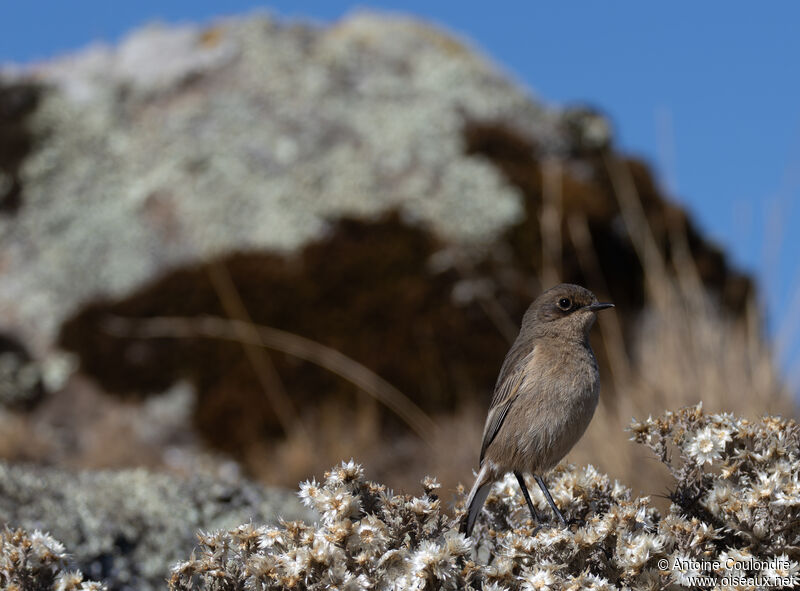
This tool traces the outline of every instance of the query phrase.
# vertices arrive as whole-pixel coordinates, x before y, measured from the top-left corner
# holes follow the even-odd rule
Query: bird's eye
[[[558,307],[562,310],[566,311],[570,309],[572,305],[572,303],[570,299],[565,297],[564,298],[560,298],[557,303]]]

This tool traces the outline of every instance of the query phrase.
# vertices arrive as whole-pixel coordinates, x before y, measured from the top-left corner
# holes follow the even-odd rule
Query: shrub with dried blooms
[[[716,550],[738,549],[763,557],[784,553],[793,559],[800,559],[800,429],[795,421],[769,416],[756,421],[739,418],[727,413],[707,415],[702,412],[702,405],[697,405],[674,413],[668,412],[661,418],[632,423],[633,440],[650,447],[668,467],[676,482],[671,494],[672,512],[692,521],[700,521],[717,531]]]
[[[630,490],[591,467],[561,466],[548,475],[548,487],[571,525],[564,529],[554,520],[538,487],[529,486],[544,523],[533,524],[513,475],[494,485],[471,539],[457,532],[463,510],[463,490],[453,518],[444,513],[434,478],[425,478],[421,496],[395,495],[381,485],[365,480],[362,468],[351,460],[329,471],[322,482],[311,480],[300,485],[300,499],[319,514],[317,523],[283,522],[278,526],[246,524],[232,530],[200,533],[198,547],[189,559],[174,566],[169,582],[171,590],[245,591],[275,589],[473,589],[496,590],[576,589],[755,588],[800,586],[800,430],[794,421],[773,417],[751,421],[724,414],[704,414],[700,405],[631,424],[632,439],[649,447],[667,465],[675,480],[668,512],[662,516],[645,497],[634,498]],[[83,583],[79,574],[66,573],[63,547],[47,535],[5,529],[0,540],[0,587],[20,590],[103,589],[97,583]]]
[[[233,531],[199,535],[201,547],[198,555],[174,568],[170,583],[172,589],[188,590],[200,587],[216,590],[290,588],[326,589],[361,589],[444,585],[454,587],[465,584],[462,565],[469,557],[471,542],[452,528],[452,520],[441,511],[441,502],[435,493],[439,485],[432,479],[425,479],[423,496],[417,497],[393,495],[384,486],[365,480],[362,467],[350,461],[326,473],[324,482],[309,481],[301,484],[299,495],[303,502],[320,514],[319,524],[309,525],[299,522],[286,522],[278,527],[243,525]]]
[[[52,537],[39,531],[28,533],[23,530],[4,527],[0,532],[0,589],[8,591],[106,591],[106,586],[100,583],[84,581],[81,572],[68,570],[67,556],[63,545]]]
[[[796,423],[771,416],[754,422],[723,414],[705,415],[700,405],[631,424],[632,439],[649,446],[670,469],[676,480],[669,512],[662,516],[650,504],[649,497],[633,498],[630,490],[591,467],[560,466],[548,476],[548,486],[571,524],[566,530],[549,517],[542,525],[532,523],[515,479],[511,475],[494,486],[471,540],[458,533],[458,520],[463,512],[463,495],[456,508],[456,519],[447,518],[435,493],[438,484],[430,477],[423,482],[423,494],[417,497],[393,495],[382,486],[365,480],[360,466],[351,461],[327,473],[324,482],[303,482],[299,497],[321,515],[315,525],[292,522],[276,527],[244,525],[237,529],[201,535],[198,554],[174,567],[170,583],[172,590],[319,589],[583,589],[653,589],[697,585],[692,576],[705,575],[720,583],[724,577],[740,577],[741,587],[748,587],[745,577],[762,577],[761,582],[781,577],[797,578],[800,555],[800,448]],[[529,486],[541,515],[550,516],[546,501],[535,486]]]

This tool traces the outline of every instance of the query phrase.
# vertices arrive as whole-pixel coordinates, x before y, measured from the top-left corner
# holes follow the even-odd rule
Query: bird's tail
[[[489,493],[492,484],[488,477],[488,463],[485,463],[482,467],[470,492],[467,502],[467,512],[462,521],[460,531],[467,536],[470,536],[478,516]]]

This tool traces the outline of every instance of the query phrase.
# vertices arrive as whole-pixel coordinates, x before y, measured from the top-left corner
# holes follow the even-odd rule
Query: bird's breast
[[[537,351],[528,362],[531,366],[526,369],[526,379],[521,392],[518,409],[516,430],[519,437],[520,449],[526,460],[531,463],[528,469],[537,472],[550,469],[566,455],[586,430],[597,405],[599,393],[599,377],[595,359],[589,347],[537,347]]]

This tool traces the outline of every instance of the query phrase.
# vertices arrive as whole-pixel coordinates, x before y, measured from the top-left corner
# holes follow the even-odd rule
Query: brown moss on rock
[[[607,166],[607,159],[619,160],[629,170],[635,191],[645,215],[648,228],[666,264],[674,266],[682,263],[675,258],[675,243],[684,241],[690,257],[705,288],[711,291],[721,305],[734,315],[742,315],[753,294],[752,280],[731,268],[720,248],[706,240],[689,215],[659,189],[647,164],[634,158],[625,157],[605,149],[598,151],[581,151],[559,160],[558,196],[561,228],[562,279],[591,286],[593,280],[579,266],[575,245],[570,239],[568,219],[577,216],[586,220],[602,277],[611,297],[624,312],[640,309],[644,302],[644,269],[621,218],[622,213]],[[484,157],[501,171],[509,183],[523,192],[526,213],[523,220],[509,229],[506,238],[511,245],[520,268],[536,275],[541,273],[542,251],[541,220],[544,188],[542,170],[547,156],[523,135],[504,123],[472,121],[464,127],[465,153]]]
[[[491,388],[507,345],[476,302],[454,306],[451,294],[460,277],[451,270],[433,274],[428,269],[429,260],[441,246],[429,234],[406,224],[395,215],[373,222],[342,220],[333,225],[328,237],[305,248],[297,257],[285,258],[270,254],[240,253],[214,262],[227,268],[254,322],[299,334],[338,350],[372,369],[428,411],[451,410],[459,403],[478,398]],[[120,338],[103,329],[108,316],[141,319],[162,316],[189,318],[205,315],[225,316],[204,264],[178,270],[123,300],[91,304],[62,327],[61,346],[80,355],[83,370],[109,391],[137,395],[161,391],[180,378],[191,380],[200,392],[196,423],[209,443],[230,452],[241,452],[255,440],[280,434],[280,425],[238,343],[206,339],[148,339]],[[350,406],[357,395],[355,387],[317,367],[280,354],[270,354],[285,387],[296,407],[314,409],[322,398],[337,399]],[[391,426],[398,422],[386,415]]]

